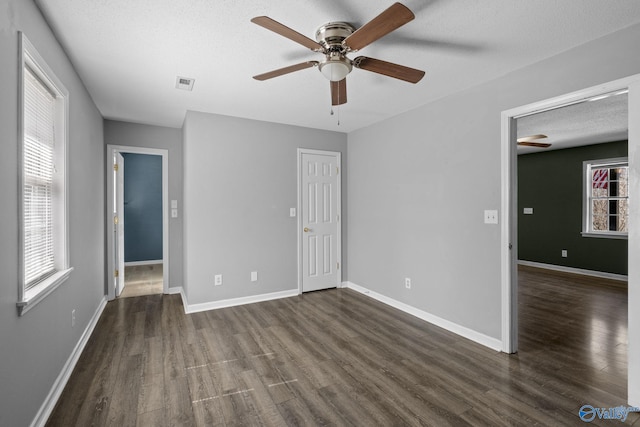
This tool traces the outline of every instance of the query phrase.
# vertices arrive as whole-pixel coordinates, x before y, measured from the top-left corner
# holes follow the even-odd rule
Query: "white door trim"
[[[120,152],[114,151],[113,155],[114,159],[114,169],[117,165],[118,169],[117,174],[114,174],[115,192],[115,207],[114,212],[117,214],[118,222],[116,226],[117,232],[113,234],[116,240],[114,246],[118,249],[113,253],[117,257],[114,261],[114,266],[121,274],[114,280],[115,292],[115,297],[119,297],[124,289],[125,283],[125,278],[124,237],[125,239],[124,229],[126,226],[124,219],[124,178],[125,172],[124,155]]]
[[[580,102],[592,97],[629,88],[629,163],[631,176],[629,182],[631,194],[640,194],[640,188],[632,188],[639,185],[640,171],[640,157],[636,153],[640,147],[640,128],[637,124],[640,120],[640,74],[631,76],[549,99],[503,111],[501,115],[501,208],[504,213],[501,231],[502,344],[502,351],[508,353],[516,352],[518,347],[517,338],[517,262],[516,258],[517,250],[516,240],[517,234],[517,162],[515,138],[516,130],[515,119],[525,116]],[[640,271],[635,268],[637,261],[634,257],[640,254],[640,228],[635,220],[630,220],[628,241],[629,249],[629,291],[628,298],[629,316],[628,335],[629,339],[628,354],[628,373],[629,403],[636,405],[640,404],[640,317],[631,309],[640,306],[640,293],[636,289],[640,281]],[[637,203],[633,203],[629,213],[633,219],[640,217],[640,209]]]
[[[339,217],[337,232],[337,259],[339,260],[340,266],[337,272],[338,276],[338,283],[336,284],[339,288],[342,282],[342,217],[341,200],[343,168],[341,162],[341,152],[318,150],[314,149],[298,148],[297,151],[297,210],[296,214],[297,218],[297,254],[298,276],[298,293],[302,295],[303,275],[303,258],[302,254],[303,248],[302,215],[302,158],[303,154],[313,154],[331,156],[335,157],[339,170],[337,177],[337,213]]]
[[[113,274],[112,267],[114,264],[113,254],[114,246],[114,225],[112,220],[113,206],[113,196],[114,192],[113,183],[113,152],[158,155],[162,157],[162,191],[163,199],[162,203],[163,231],[163,293],[169,293],[169,221],[168,168],[168,160],[169,152],[165,149],[158,149],[142,147],[138,147],[114,145],[108,144],[106,148],[107,152],[106,159],[107,164],[106,171],[107,197],[106,209],[107,227],[107,264],[106,273],[107,295],[109,300],[115,299],[115,289],[113,281]]]

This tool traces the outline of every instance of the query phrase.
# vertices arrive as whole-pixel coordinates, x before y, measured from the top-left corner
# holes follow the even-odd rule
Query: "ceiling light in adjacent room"
[[[618,91],[607,93],[600,95],[595,96],[591,98],[587,99],[587,101],[591,102],[600,100],[611,97],[612,96],[616,96],[628,93],[628,89],[624,89]]]

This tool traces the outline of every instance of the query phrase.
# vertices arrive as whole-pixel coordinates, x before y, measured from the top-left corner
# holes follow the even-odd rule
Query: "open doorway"
[[[617,397],[616,403],[624,403],[618,390],[627,390],[628,299],[627,279],[628,271],[628,97],[626,89],[566,106],[517,118],[517,189],[518,209],[518,347],[519,359],[526,363],[534,354],[539,363],[537,370],[543,373],[553,358],[554,368],[559,368],[558,378],[573,370],[589,371],[590,382]]]
[[[640,145],[638,129],[631,118],[637,118],[640,111],[637,98],[640,76],[631,77],[506,111],[502,115],[502,207],[504,214],[501,232],[502,240],[502,333],[503,351],[514,354],[518,349],[518,258],[518,196],[516,139],[517,139],[517,119],[570,105],[577,104],[600,97],[628,91],[629,95],[629,171],[630,194],[635,194],[634,188],[638,176],[637,161],[633,154],[635,149]],[[638,321],[632,308],[640,302],[638,293],[633,290],[638,277],[633,263],[629,263],[628,326],[628,369],[627,373],[628,399],[629,404],[637,404],[639,396],[640,376],[638,365],[640,354],[637,344],[637,336]],[[629,259],[633,259],[633,254],[638,252],[637,233],[631,227],[628,237]],[[630,218],[636,218],[640,212],[634,206],[629,212]]]
[[[162,157],[158,155],[135,153],[120,153],[123,158],[123,171],[117,175],[123,180],[122,186],[123,194],[122,213],[124,234],[123,238],[124,248],[124,288],[119,296],[123,298],[163,293],[162,212]]]
[[[520,265],[626,281],[628,272],[628,250],[627,246],[629,193],[628,188],[628,95],[626,89],[566,106],[517,118],[516,123],[518,141],[517,145],[518,261]],[[532,137],[537,137],[537,142],[531,142]]]
[[[168,169],[168,150],[108,145],[107,150],[107,217],[109,217],[107,234],[108,258],[107,279],[109,299],[168,292]]]

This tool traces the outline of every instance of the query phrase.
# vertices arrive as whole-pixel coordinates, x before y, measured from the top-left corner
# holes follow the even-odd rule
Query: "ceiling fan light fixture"
[[[320,62],[319,67],[321,72],[328,80],[336,82],[343,80],[352,70],[352,66],[351,61],[344,57],[336,59],[334,58],[328,58],[324,61]]]

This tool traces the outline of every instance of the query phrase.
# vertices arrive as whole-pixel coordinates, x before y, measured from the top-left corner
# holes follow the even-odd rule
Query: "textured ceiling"
[[[174,127],[182,126],[186,110],[192,110],[346,132],[363,127],[496,77],[628,26],[640,22],[640,2],[636,0],[408,0],[404,2],[416,15],[416,19],[362,50],[360,54],[425,70],[425,77],[417,86],[355,68],[348,78],[348,103],[331,115],[329,84],[315,67],[262,82],[251,79],[254,75],[304,61],[322,59],[320,55],[250,22],[254,16],[266,15],[313,39],[317,27],[329,21],[347,21],[359,27],[391,5],[390,0],[282,0],[269,2],[262,0],[36,0],[66,50],[101,112],[106,118]],[[196,78],[192,93],[175,89],[176,76]]]
[[[540,142],[551,143],[552,147],[546,148],[518,147],[518,154],[522,154],[568,148],[585,145],[624,140],[628,139],[628,96],[626,93],[599,99],[597,97],[592,100],[520,118],[517,121],[517,134],[519,138],[531,135],[543,134],[548,137]]]

